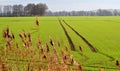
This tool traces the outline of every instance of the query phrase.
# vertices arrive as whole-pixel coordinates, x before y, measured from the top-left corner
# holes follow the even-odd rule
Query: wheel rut
[[[109,58],[111,60],[109,61],[114,61],[115,59],[115,58],[107,54],[100,51],[96,48],[84,37],[80,34],[72,27],[68,24],[65,20],[61,19],[64,23],[65,24],[73,31],[77,34],[75,35],[78,35],[88,46],[92,52],[98,53]]]
[[[75,51],[75,47],[72,40],[67,31],[63,25],[61,20],[59,19],[58,18],[59,23],[61,26],[68,40],[70,47],[72,51]]]

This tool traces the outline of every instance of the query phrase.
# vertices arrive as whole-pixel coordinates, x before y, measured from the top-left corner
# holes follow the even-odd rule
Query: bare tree
[[[24,15],[24,6],[22,5],[18,5],[18,12],[20,16]]]
[[[113,15],[111,11],[112,10],[102,9],[98,9],[97,11],[97,15],[100,16],[112,16]]]
[[[5,16],[10,16],[12,12],[12,6],[11,5],[7,5],[3,7],[3,11]]]
[[[32,8],[32,14],[34,15],[38,15],[42,16],[45,15],[46,11],[48,8],[46,4],[40,3],[36,5]]]
[[[13,12],[13,16],[21,16],[24,11],[24,9],[23,5],[13,5],[13,9],[12,7]]]
[[[32,15],[33,8],[35,7],[35,4],[33,4],[29,3],[31,4],[26,4],[28,5],[24,7],[25,16],[26,15],[28,16]]]
[[[0,6],[0,16],[2,16],[2,6]]]

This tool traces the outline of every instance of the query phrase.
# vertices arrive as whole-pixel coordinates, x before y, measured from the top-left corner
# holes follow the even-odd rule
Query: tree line
[[[118,9],[101,9],[89,11],[59,11],[55,12],[51,11],[47,11],[48,7],[46,4],[42,3],[34,4],[35,3],[30,3],[25,6],[21,5],[23,4],[15,5],[10,5],[0,6],[0,16],[32,16],[37,15],[42,16],[46,15],[47,16],[120,16],[120,10]]]
[[[29,16],[38,15],[42,16],[46,14],[45,13],[48,8],[46,4],[42,3],[37,4],[31,3],[30,3],[25,6],[21,5],[23,4],[16,5],[12,5],[14,6],[10,5],[0,6],[0,16]]]
[[[47,16],[120,16],[120,10],[118,9],[97,9],[99,10],[87,11],[60,11],[56,12],[48,11],[46,13]]]

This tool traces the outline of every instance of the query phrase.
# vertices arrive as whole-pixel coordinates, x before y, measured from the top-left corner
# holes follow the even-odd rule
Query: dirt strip
[[[75,47],[70,36],[69,35],[67,31],[63,25],[60,19],[58,19],[59,21],[59,23],[63,29],[66,36],[68,40],[70,47],[72,51],[75,51]]]

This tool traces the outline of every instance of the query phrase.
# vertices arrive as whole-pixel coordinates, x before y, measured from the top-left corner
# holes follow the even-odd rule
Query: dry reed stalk
[[[39,27],[38,15],[37,17],[36,15],[36,26]]]
[[[8,27],[4,29],[3,32],[3,37],[6,43],[6,48],[9,48],[11,51],[11,47],[12,47],[14,42],[13,39],[15,38],[13,33],[10,32]]]
[[[99,66],[98,71],[105,71],[105,69],[100,67]]]
[[[8,69],[6,67],[5,63],[2,63],[1,66],[0,71],[8,71]]]
[[[41,38],[37,38],[37,44],[36,44],[38,49],[40,49],[42,46],[40,39]]]
[[[73,66],[74,65],[74,61],[75,62],[72,55],[70,57],[70,62]]]
[[[58,55],[56,50],[54,46],[53,48],[53,52],[55,60],[56,61],[58,61]]]
[[[23,31],[23,35],[26,40],[27,36],[27,35],[25,31]]]
[[[62,59],[61,64],[61,71],[69,71],[69,68],[67,64],[65,63],[64,62]]]
[[[27,34],[24,30],[23,32],[19,34],[19,38],[20,37],[24,47],[28,48],[32,46],[32,42],[31,35],[30,33]]]
[[[83,50],[81,46],[79,46],[79,49],[82,53]]]
[[[68,65],[66,64],[65,63],[64,69],[65,71],[69,71]]]
[[[27,41],[28,47],[31,47],[32,46],[32,42],[31,35],[29,32],[27,35]]]
[[[30,65],[30,71],[35,71],[35,66],[36,58],[35,51],[33,49],[32,52],[31,52],[29,61]]]
[[[2,64],[2,59],[0,55],[0,71],[4,70],[2,69],[3,67],[2,66],[3,62]]]
[[[20,71],[18,64],[15,64],[15,71]]]
[[[13,39],[14,39],[14,34],[10,32],[8,27],[4,29],[3,32],[3,37],[4,39],[8,39],[9,41]]]
[[[41,56],[44,52],[44,50],[41,46],[40,51]]]
[[[28,33],[28,37],[29,47],[32,46],[32,42],[31,35],[32,34]]]
[[[4,29],[3,32],[3,38],[8,38],[9,34],[9,28],[8,27]]]
[[[50,63],[48,65],[48,71],[52,71],[52,67]]]
[[[54,66],[55,63],[53,54],[50,54],[48,58],[48,71],[55,71],[54,68],[55,64]]]
[[[27,52],[26,50],[22,52],[22,59],[23,59],[29,55],[30,54],[28,50]]]
[[[82,65],[79,63],[74,64],[76,65],[76,67],[77,71],[84,71],[82,69]]]
[[[15,38],[13,33],[9,33],[8,36],[8,38],[12,39],[11,40]]]
[[[8,36],[9,34],[9,28],[7,26],[6,30]]]
[[[25,71],[30,71],[30,63],[28,63],[27,68],[27,70]]]
[[[51,36],[49,41],[52,46],[54,46],[54,43]]]
[[[116,65],[120,71],[120,65],[118,60],[116,60]]]
[[[50,50],[48,44],[46,43],[45,45],[46,49],[47,54]]]
[[[60,46],[60,41],[58,39],[57,42],[56,42],[58,46],[59,48]]]
[[[47,58],[48,57],[44,54],[42,58],[46,60]]]
[[[23,37],[22,33],[19,33],[19,36],[22,40],[23,38]]]
[[[66,45],[64,46],[66,51],[67,53],[68,51],[68,49]]]
[[[65,51],[61,51],[62,57],[62,61],[63,59],[64,64],[68,64],[68,60],[67,55],[63,52]]]
[[[18,61],[19,63],[18,58],[18,52],[15,52],[16,62],[15,63],[16,71],[20,71],[19,66],[19,65]]]
[[[118,60],[116,60],[116,66],[119,66],[120,65]]]
[[[6,30],[3,30],[3,38],[6,38],[7,37],[7,33]]]
[[[63,60],[65,64],[68,64],[67,56],[65,55],[64,54]]]
[[[19,46],[17,42],[16,44],[16,48],[19,48]]]
[[[19,36],[20,37],[24,47],[26,46],[25,38],[24,37],[22,33],[20,33]]]

